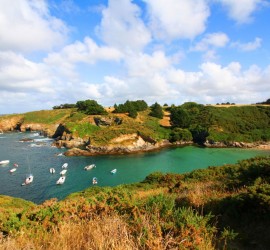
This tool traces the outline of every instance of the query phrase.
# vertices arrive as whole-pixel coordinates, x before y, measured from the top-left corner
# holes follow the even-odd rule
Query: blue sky
[[[100,1],[94,0],[14,0],[10,1],[0,0],[0,113],[17,113],[51,108],[56,105],[67,103],[75,103],[80,100],[93,99],[105,106],[110,106],[130,100],[144,99],[150,105],[155,102],[179,105],[188,101],[192,101],[203,104],[227,102],[233,102],[241,104],[261,102],[270,98],[270,37],[268,29],[270,21],[270,2],[265,0],[104,0]]]

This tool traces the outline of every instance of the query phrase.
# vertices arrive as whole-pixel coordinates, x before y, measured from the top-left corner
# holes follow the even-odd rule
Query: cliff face
[[[24,117],[22,116],[15,116],[13,117],[6,117],[1,119],[0,122],[0,132],[5,133],[3,132],[18,131],[24,132],[29,131],[39,131],[43,133],[44,135],[52,138],[60,124],[53,124],[33,123],[28,123],[24,121]]]
[[[84,149],[74,148],[69,150],[64,154],[67,156],[77,156],[81,155],[88,156],[97,155],[120,154],[127,154],[134,153],[151,151],[159,149],[163,147],[171,146],[172,145],[169,141],[165,140],[158,142],[147,141],[138,134],[134,133],[132,134],[122,135],[122,136],[115,138],[109,142],[107,146],[101,146],[87,145]]]
[[[0,120],[0,132],[5,132],[10,131],[19,130],[20,127],[23,122],[24,119],[23,116],[13,116],[15,117],[10,117],[3,119]]]

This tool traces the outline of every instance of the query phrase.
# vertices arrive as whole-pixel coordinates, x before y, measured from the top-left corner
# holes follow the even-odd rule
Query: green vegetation
[[[76,104],[62,104],[58,106],[54,106],[53,109],[65,109],[76,108]]]
[[[78,111],[80,111],[86,114],[91,115],[102,115],[107,114],[106,110],[99,104],[94,100],[87,100],[83,101],[78,101],[76,104],[77,109],[78,107]]]
[[[50,124],[57,123],[62,120],[69,116],[72,110],[73,109],[61,109],[57,110],[45,110],[29,112],[24,114],[24,121],[26,122],[33,123],[37,123]]]
[[[124,104],[118,104],[120,105],[115,104],[114,107],[114,113],[128,113],[131,118],[136,118],[138,114],[139,111],[145,111],[148,107],[147,103],[146,102],[142,100],[132,101],[127,100]]]
[[[255,105],[241,106],[233,105],[228,107],[218,106],[203,105],[192,102],[187,102],[180,106],[173,106],[164,108],[166,115],[163,120],[163,109],[157,102],[149,108],[144,100],[132,101],[126,101],[124,104],[114,105],[113,113],[109,113],[100,105],[96,101],[90,100],[85,101],[78,101],[75,108],[59,108],[53,110],[29,112],[24,114],[4,116],[0,118],[0,123],[7,118],[11,119],[20,117],[20,121],[18,120],[17,125],[22,121],[26,123],[41,123],[46,125],[63,124],[65,128],[76,136],[85,137],[91,137],[91,142],[95,145],[106,145],[111,140],[121,135],[136,133],[150,139],[150,141],[159,141],[164,139],[168,139],[172,142],[183,141],[192,141],[199,144],[203,144],[207,141],[213,144],[217,142],[221,142],[226,145],[232,145],[232,142],[255,142],[270,141],[270,107],[266,105]],[[119,119],[119,123],[109,124],[103,127],[99,124],[95,123],[95,119]],[[64,104],[63,107],[69,106],[69,104]],[[163,127],[159,124],[163,124]]]
[[[114,187],[91,187],[83,191],[72,194],[63,201],[50,200],[38,205],[18,199],[0,196],[1,211],[0,216],[0,229],[4,237],[0,238],[0,249],[25,249],[30,247],[36,249],[173,249],[267,249],[269,245],[270,219],[270,157],[257,157],[252,159],[242,161],[237,164],[201,169],[185,174],[170,174],[154,173],[146,177],[144,182]]]
[[[270,141],[270,108],[265,106],[240,106],[242,107],[232,106],[227,108],[221,107],[204,106],[196,103],[186,103],[180,106],[171,108],[171,122],[174,127],[184,128],[188,128],[192,134],[194,142],[203,143],[207,140],[212,141],[224,142],[239,141],[249,142],[258,141]]]
[[[161,106],[161,104],[160,106],[157,102],[150,107],[151,111],[149,114],[149,115],[157,118],[162,119],[164,114],[163,115],[163,110]]]

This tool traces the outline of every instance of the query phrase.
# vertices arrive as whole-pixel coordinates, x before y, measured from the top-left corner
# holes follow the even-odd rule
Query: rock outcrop
[[[5,132],[11,131],[20,130],[21,124],[22,124],[24,120],[23,116],[11,116],[9,117],[5,117],[5,119],[0,119],[0,130],[2,133]]]
[[[244,142],[220,142],[206,141],[204,144],[204,146],[214,148],[219,148],[232,147],[239,148],[251,148],[266,149],[270,149],[270,142],[250,142],[252,143]]]
[[[97,146],[89,144],[83,149],[73,148],[69,150],[64,154],[67,156],[75,156],[82,155],[87,156],[96,155],[129,154],[134,153],[151,151],[159,149],[163,147],[171,146],[172,145],[169,141],[165,140],[158,142],[154,140],[146,140],[139,135],[135,133],[131,134],[122,135],[112,140],[105,146]]]

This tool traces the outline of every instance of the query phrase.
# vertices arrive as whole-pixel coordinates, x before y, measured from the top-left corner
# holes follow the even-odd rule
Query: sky
[[[270,0],[264,0],[99,0],[0,0],[0,114],[22,113],[30,111],[51,109],[57,105],[91,99],[104,106],[112,106],[127,101],[144,100],[150,105],[154,103],[179,105],[190,101],[202,104],[213,104],[225,102],[231,102],[239,104],[248,104],[265,101],[270,98]]]

